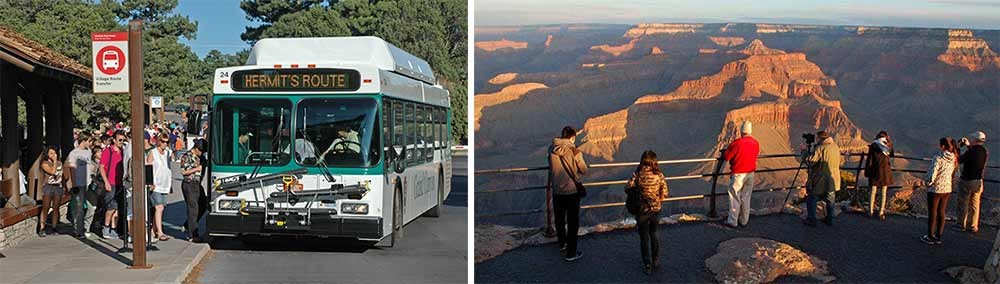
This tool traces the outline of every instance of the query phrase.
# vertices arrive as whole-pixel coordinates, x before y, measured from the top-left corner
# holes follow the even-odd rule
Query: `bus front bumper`
[[[306,214],[284,214],[267,218],[263,212],[251,212],[247,214],[230,214],[210,213],[206,221],[209,235],[218,236],[269,235],[312,236],[357,238],[363,240],[378,240],[382,238],[382,217],[352,217],[333,214],[326,212],[312,212],[306,221]],[[278,222],[270,222],[276,218]]]

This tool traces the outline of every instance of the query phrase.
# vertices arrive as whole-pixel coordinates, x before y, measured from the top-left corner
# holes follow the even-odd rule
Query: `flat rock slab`
[[[720,243],[717,249],[718,253],[705,260],[705,264],[715,275],[715,279],[722,283],[769,283],[781,276],[788,275],[811,277],[824,282],[831,282],[837,278],[830,276],[826,261],[809,255],[790,245],[772,240],[760,238],[735,238]]]

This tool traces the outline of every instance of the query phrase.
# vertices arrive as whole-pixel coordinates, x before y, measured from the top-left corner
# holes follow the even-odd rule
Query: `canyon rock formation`
[[[475,82],[476,169],[545,166],[547,146],[564,125],[582,129],[578,142],[589,163],[636,161],[643,150],[655,150],[662,159],[713,157],[738,135],[738,125],[746,120],[754,122],[754,133],[765,154],[792,153],[802,142],[801,133],[831,130],[843,151],[862,151],[880,129],[889,132],[900,154],[927,158],[936,151],[932,144],[941,136],[957,137],[975,130],[1000,134],[996,118],[1000,116],[1000,64],[993,49],[1000,44],[1000,31],[736,23],[712,24],[647,23],[632,26],[580,24],[477,29]],[[477,212],[503,212],[544,208],[544,194],[537,191],[520,191],[511,193],[477,195]],[[544,171],[516,175],[476,176],[475,185],[493,189],[537,186],[545,181]],[[703,194],[710,188],[708,179],[670,181],[672,195]],[[592,169],[585,181],[623,180],[632,169],[625,167]],[[794,171],[758,174],[758,187],[790,186]],[[662,166],[667,175],[697,174],[714,171],[714,163]],[[620,186],[597,187],[588,203],[621,202]],[[607,221],[619,217],[612,209],[584,210],[583,223]],[[761,159],[758,168],[794,167],[798,162],[791,158]],[[669,203],[668,207],[703,214],[705,202],[697,201]],[[537,214],[489,221],[516,224],[538,224],[543,218]],[[783,194],[779,197],[754,198],[754,208],[769,208],[782,201]],[[923,169],[927,163],[898,160],[898,168]],[[986,147],[1000,150],[1000,139],[989,140]],[[901,185],[910,175],[900,173]],[[990,163],[1000,162],[999,154]]]

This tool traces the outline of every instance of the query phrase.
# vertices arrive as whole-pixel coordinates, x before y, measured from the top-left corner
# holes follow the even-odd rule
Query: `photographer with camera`
[[[741,138],[735,140],[724,150],[723,158],[729,162],[732,171],[730,186],[728,193],[730,204],[729,214],[726,224],[731,227],[743,227],[747,226],[749,216],[750,202],[754,184],[754,173],[756,169],[756,163],[760,150],[758,141],[751,136],[752,130],[752,123],[745,120],[741,126]]]
[[[840,169],[841,159],[839,147],[831,136],[825,131],[820,131],[815,134],[817,140],[815,148],[811,153],[806,145],[801,148],[803,161],[807,166],[808,179],[806,183],[807,197],[806,201],[808,214],[804,224],[808,226],[816,226],[816,221],[817,201],[823,201],[826,209],[826,215],[823,222],[828,225],[833,225],[833,221],[835,198],[835,192],[840,186]],[[812,142],[809,135],[803,135],[807,143]]]
[[[967,138],[962,138],[959,144],[963,147],[967,147],[966,151],[959,156],[958,162],[962,165],[960,179],[958,186],[958,203],[959,209],[958,224],[953,227],[954,231],[977,233],[979,229],[978,224],[980,209],[980,200],[983,190],[983,180],[985,167],[988,156],[988,152],[984,145],[986,138],[985,133],[979,131],[969,134]]]

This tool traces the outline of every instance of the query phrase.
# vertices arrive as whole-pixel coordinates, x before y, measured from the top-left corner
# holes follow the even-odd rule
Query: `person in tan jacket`
[[[577,251],[577,234],[579,227],[579,213],[581,196],[585,192],[580,192],[576,185],[587,170],[587,166],[582,154],[575,146],[576,130],[569,126],[565,126],[559,139],[555,137],[549,150],[549,186],[552,191],[553,210],[555,214],[555,223],[557,235],[557,239],[561,249],[565,251],[564,256],[566,261],[573,261],[582,257],[582,253]]]
[[[807,219],[803,222],[809,226],[816,226],[816,220],[817,203],[820,201],[824,202],[826,210],[826,215],[823,222],[828,225],[833,225],[835,200],[835,193],[840,187],[840,166],[841,162],[840,149],[832,137],[825,131],[819,131],[816,135],[818,144],[812,154],[804,151],[805,157],[805,162],[808,167],[808,179],[806,184],[807,196]]]
[[[637,190],[641,197],[640,212],[635,217],[640,238],[641,253],[644,271],[647,275],[658,269],[659,263],[659,241],[657,230],[662,201],[668,196],[668,190],[665,178],[658,165],[658,160],[655,152],[647,150],[641,155],[640,164],[633,175],[627,183],[626,188]]]

